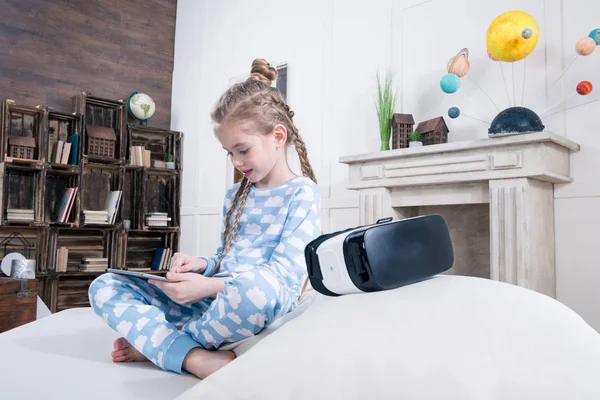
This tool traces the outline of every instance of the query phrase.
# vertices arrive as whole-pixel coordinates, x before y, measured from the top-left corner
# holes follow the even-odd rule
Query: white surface
[[[108,400],[135,399],[172,399],[199,381],[190,375],[180,375],[160,370],[150,363],[137,363],[113,364],[110,356],[114,340],[121,336],[111,328],[89,308],[66,310],[0,334],[0,374],[1,380],[0,391],[2,399],[40,399],[59,398],[64,400],[89,399]]]
[[[532,105],[575,58],[575,42],[597,26],[600,3],[587,1],[513,0],[502,2],[468,0],[446,1],[410,0],[313,0],[301,2],[287,0],[262,2],[260,7],[241,0],[179,0],[173,78],[172,127],[186,132],[181,242],[183,250],[203,255],[214,252],[218,244],[222,195],[225,189],[227,159],[215,139],[208,123],[210,108],[228,84],[246,74],[253,57],[265,57],[274,64],[286,60],[289,66],[288,89],[291,106],[296,112],[300,130],[307,139],[308,148],[323,194],[323,231],[329,232],[355,226],[359,220],[357,194],[346,190],[348,169],[337,161],[339,156],[379,150],[377,120],[373,105],[376,71],[391,66],[400,98],[398,112],[413,113],[417,122],[446,113],[449,106],[458,105],[463,113],[483,120],[496,109],[474,83],[481,86],[502,109],[510,104],[508,97],[512,99],[511,66],[490,62],[485,51],[485,32],[490,22],[500,13],[512,9],[525,10],[535,16],[541,31],[537,48],[526,62],[525,105]],[[600,198],[600,141],[598,117],[600,101],[585,106],[556,114],[544,120],[549,129],[580,144],[582,149],[570,159],[570,170],[575,182],[555,188],[555,197],[563,199],[563,210],[575,210],[584,197]],[[591,259],[588,250],[565,241],[557,243],[557,270],[569,271],[573,259],[585,258],[574,277],[559,276],[559,300],[581,312],[600,331],[600,312],[588,313],[593,304],[600,305],[600,291],[589,292],[588,287],[600,287],[600,277],[597,273],[598,258]],[[596,90],[588,97],[570,96],[579,80],[594,80],[600,52],[596,50],[592,55],[580,58],[534,109],[539,112],[556,103],[555,110],[598,98]],[[469,47],[471,69],[459,92],[448,97],[439,90],[439,83],[448,59],[464,47]],[[450,141],[469,140],[487,137],[487,125],[467,117],[454,119],[445,118],[450,130]],[[578,224],[559,224],[556,237],[568,237],[579,243],[594,233],[596,228],[584,221]],[[524,65],[515,64],[516,90],[520,95]],[[502,79],[502,71],[508,84],[509,97]]]
[[[512,285],[480,278],[442,276],[392,291],[341,296],[337,298],[319,297],[308,311],[256,345],[241,357],[180,396],[177,400],[198,399],[365,399],[528,400],[532,399],[559,400],[569,399],[590,400],[600,398],[600,382],[596,374],[600,367],[600,335],[571,310],[549,297]]]
[[[114,340],[123,335],[114,331],[89,308],[70,309],[49,316],[41,314],[38,306],[39,320],[0,334],[0,399],[36,399],[59,398],[63,400],[96,399],[103,400],[138,399],[173,399],[190,387],[201,382],[189,374],[181,375],[160,370],[151,363],[112,363],[110,355]],[[299,304],[293,311],[278,319],[258,335],[222,348],[232,350],[240,357],[253,346],[307,310],[316,298],[316,292],[310,290],[302,298]],[[31,386],[32,378],[37,384]]]
[[[453,276],[442,276],[387,292],[351,295],[334,298],[311,293],[299,309],[304,312],[253,343],[241,343],[237,350],[244,353],[226,367],[204,381],[160,370],[149,363],[112,364],[110,357],[113,341],[119,336],[88,308],[68,310],[0,334],[2,398],[15,399],[58,398],[65,399],[174,399],[266,399],[385,398],[469,400],[572,399],[584,400],[600,398],[600,382],[596,379],[600,365],[600,336],[575,313],[557,301],[529,290],[485,279]]]

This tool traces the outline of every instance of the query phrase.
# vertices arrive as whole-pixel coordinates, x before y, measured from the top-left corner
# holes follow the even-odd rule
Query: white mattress
[[[122,336],[113,330],[89,308],[79,308],[64,311],[51,315],[4,333],[0,334],[0,399],[37,399],[58,398],[62,400],[81,399],[113,400],[138,398],[146,400],[175,398],[194,385],[201,384],[200,380],[188,374],[183,375],[162,371],[149,362],[113,364],[110,356],[114,340]],[[256,336],[223,348],[232,350],[240,357],[258,342],[301,314],[313,303],[317,295],[316,291],[308,291],[294,310],[276,321]]]
[[[190,375],[180,375],[160,370],[150,363],[136,363],[116,364],[112,362],[110,354],[114,340],[120,336],[89,308],[67,310],[0,334],[0,399],[59,399],[63,400],[80,399],[118,400],[123,399],[173,399],[200,381]]]
[[[548,400],[600,400],[600,335],[571,310],[553,299],[516,286],[478,278],[442,276],[424,282],[385,292],[344,296],[336,298],[312,294],[303,299],[302,306],[252,340],[241,343],[233,350],[240,356],[230,364],[205,380],[160,370],[149,363],[112,364],[110,356],[113,341],[119,336],[89,309],[74,309],[55,314],[0,335],[0,399],[97,399],[108,400],[131,399],[300,399],[342,398],[350,400],[368,398],[386,399],[519,400],[541,399]]]

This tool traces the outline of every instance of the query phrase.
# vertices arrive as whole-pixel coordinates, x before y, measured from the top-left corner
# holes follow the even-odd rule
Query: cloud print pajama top
[[[180,305],[173,302],[157,287],[142,279],[107,273],[100,276],[90,285],[89,294],[91,306],[111,327],[119,332],[138,350],[160,368],[181,373],[184,357],[193,347],[202,347],[211,350],[218,349],[221,344],[239,341],[258,333],[276,319],[296,307],[306,269],[304,249],[308,242],[320,235],[320,193],[317,185],[306,177],[300,176],[273,188],[252,188],[245,203],[233,245],[223,260],[219,271],[214,277],[228,277],[224,290],[215,297],[206,298],[192,305]],[[204,257],[208,264],[205,276],[213,270],[221,254],[221,246],[214,257]],[[226,192],[223,216],[231,205],[238,183]]]

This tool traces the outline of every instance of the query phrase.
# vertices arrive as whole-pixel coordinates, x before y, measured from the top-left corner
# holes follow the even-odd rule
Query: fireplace
[[[554,211],[554,184],[572,182],[569,173],[569,155],[579,150],[579,145],[554,133],[542,132],[402,149],[341,157],[339,161],[349,165],[349,189],[359,191],[360,224],[370,224],[380,218],[391,216],[399,219],[426,214],[440,214],[447,220],[455,250],[455,264],[448,273],[488,278],[523,286],[555,298]]]

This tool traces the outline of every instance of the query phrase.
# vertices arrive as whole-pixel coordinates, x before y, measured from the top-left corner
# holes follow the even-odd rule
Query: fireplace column
[[[491,278],[531,289],[555,298],[555,265],[553,188],[551,183],[527,178],[493,180],[489,181],[490,193],[490,258]]]

